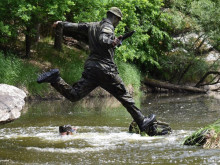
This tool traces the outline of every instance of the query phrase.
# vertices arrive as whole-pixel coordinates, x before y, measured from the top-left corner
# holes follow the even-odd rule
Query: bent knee
[[[78,97],[69,97],[71,98],[66,98],[68,99],[72,102],[76,102],[82,99]]]

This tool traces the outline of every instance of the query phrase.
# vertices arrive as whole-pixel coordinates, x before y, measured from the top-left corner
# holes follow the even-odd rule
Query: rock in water
[[[171,127],[167,123],[159,121],[154,122],[153,124],[149,126],[148,130],[143,132],[140,132],[140,130],[136,122],[134,121],[132,121],[129,127],[129,132],[131,133],[142,134],[140,135],[145,136],[147,134],[148,136],[152,136],[165,135],[170,134],[172,131]]]
[[[0,123],[10,122],[11,121],[16,119],[20,117],[22,108],[25,104],[24,98],[26,97],[26,93],[22,90],[16,87],[10,85],[4,84],[0,84]]]

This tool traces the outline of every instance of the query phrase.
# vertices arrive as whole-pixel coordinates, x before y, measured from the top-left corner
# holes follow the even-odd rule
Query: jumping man
[[[72,86],[66,83],[60,76],[58,69],[53,69],[40,75],[37,81],[38,83],[42,83],[46,82],[51,84],[56,90],[69,100],[73,102],[80,100],[88,94],[97,87],[99,86],[107,91],[113,95],[116,99],[120,101],[130,114],[139,127],[142,133],[144,130],[147,134],[150,126],[157,120],[154,114],[145,117],[140,110],[136,107],[133,99],[125,88],[124,84],[118,73],[117,67],[114,61],[114,52],[115,48],[120,42],[122,36],[115,37],[114,30],[122,18],[122,13],[120,9],[116,7],[112,7],[107,13],[107,18],[106,18],[99,22],[85,23],[76,23],[64,22],[58,21],[54,23],[53,28],[60,24],[64,27],[63,28],[69,31],[84,33],[88,36],[90,52],[89,56],[85,63],[84,68],[81,79],[76,83]]]

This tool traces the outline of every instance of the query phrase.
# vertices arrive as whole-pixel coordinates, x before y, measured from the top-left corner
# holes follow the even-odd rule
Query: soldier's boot
[[[51,69],[50,71],[43,73],[38,76],[37,81],[39,83],[54,83],[59,81],[60,80],[60,76],[59,69]]]
[[[146,132],[148,134],[150,130],[150,128],[154,123],[155,121],[156,123],[156,115],[152,114],[147,117],[143,115],[141,111],[133,104],[133,105],[126,106],[128,111],[131,115],[134,120],[137,124],[141,132]]]
[[[155,123],[153,122],[156,122],[156,115],[154,114],[149,115],[148,117],[144,117],[144,119],[140,121],[137,122],[138,125],[141,132],[146,132],[148,134],[150,127],[151,126]]]
[[[146,132],[148,134],[150,130],[150,128],[154,123],[155,121],[156,123],[156,115],[152,114],[147,117],[144,116],[140,110],[139,110],[134,106],[132,110],[129,111],[131,114],[134,120],[137,124],[141,132]]]

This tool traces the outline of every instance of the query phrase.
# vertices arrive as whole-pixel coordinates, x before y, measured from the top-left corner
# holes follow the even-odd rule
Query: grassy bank
[[[220,148],[220,120],[219,120],[214,123],[193,133],[193,134],[185,139],[184,144],[184,145],[188,145],[203,146],[203,148],[209,148],[207,149],[216,148]]]
[[[22,60],[14,55],[12,54],[6,54],[6,55],[1,52],[0,53],[0,83],[2,83],[16,86],[22,88],[26,88],[32,94],[40,94],[44,91],[46,92],[47,90],[48,89],[43,86],[39,86],[36,82],[36,78],[37,74],[40,70],[40,68],[31,64],[30,64],[28,60]]]
[[[10,84],[19,87],[25,87],[28,91],[31,96],[38,95],[42,96],[47,95],[50,89],[48,84],[37,84],[36,81],[37,77],[41,72],[46,71],[52,68],[60,68],[61,75],[66,82],[72,84],[78,80],[81,76],[83,69],[84,63],[88,56],[86,52],[80,50],[73,47],[64,46],[63,51],[59,52],[54,49],[52,44],[50,40],[45,40],[40,42],[32,48],[32,56],[28,59],[22,59],[12,54],[5,54],[2,52],[0,52],[0,83]],[[131,85],[134,87],[134,91],[137,93],[139,92],[141,75],[140,72],[134,65],[118,61],[117,62],[119,72],[126,85]]]

